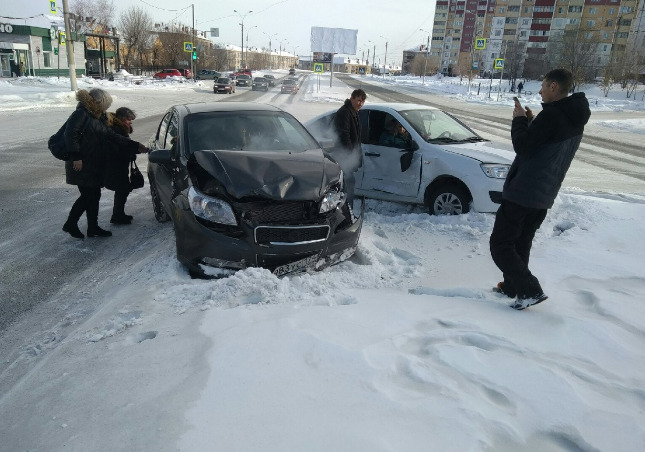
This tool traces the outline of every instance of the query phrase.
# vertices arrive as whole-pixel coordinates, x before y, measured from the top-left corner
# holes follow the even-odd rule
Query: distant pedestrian
[[[124,210],[128,195],[132,191],[129,176],[129,171],[130,163],[136,160],[136,152],[119,149],[119,145],[115,143],[109,145],[109,149],[105,156],[105,187],[110,190],[114,190],[114,196],[113,213],[110,222],[113,224],[118,224],[122,225],[131,224],[133,216],[126,214]],[[106,119],[106,123],[115,133],[128,138],[133,131],[132,122],[136,117],[136,114],[129,108],[125,107],[121,107],[114,113],[107,113]]]
[[[365,92],[361,89],[356,89],[352,93],[350,98],[345,100],[344,104],[337,112],[334,118],[334,127],[337,137],[337,143],[332,155],[343,171],[344,177],[344,183],[348,198],[347,202],[351,208],[354,196],[355,177],[355,173],[362,164],[361,135],[361,128],[358,113],[364,104],[367,96]]]
[[[19,76],[25,76],[25,69],[24,62],[21,61],[19,65]]]
[[[516,155],[504,183],[501,205],[498,210],[490,240],[491,255],[498,268],[502,271],[504,279],[494,290],[513,298],[517,297],[512,307],[520,310],[548,299],[538,280],[531,272],[528,267],[533,238],[552,206],[581,141],[585,125],[590,117],[589,105],[584,93],[580,92],[567,96],[574,81],[571,72],[565,69],[556,69],[546,73],[539,93],[543,99],[542,110],[535,118],[529,107],[523,108],[519,101],[515,102],[511,133],[513,147]]]
[[[104,158],[107,144],[116,143],[123,152],[147,152],[146,146],[116,134],[105,125],[101,119],[111,104],[113,99],[107,92],[99,88],[94,88],[89,91],[80,90],[76,93],[76,97],[79,102],[76,109],[69,117],[65,131],[66,148],[71,152],[72,160],[65,162],[66,182],[71,185],[77,185],[81,196],[74,202],[62,230],[75,238],[84,239],[83,235],[78,227],[78,221],[85,211],[87,218],[87,237],[109,237],[112,233],[99,227],[98,222],[99,205],[104,175]]]
[[[518,87],[517,85],[518,95],[521,95],[521,91],[522,91],[524,86],[523,83],[524,82],[519,82]]]

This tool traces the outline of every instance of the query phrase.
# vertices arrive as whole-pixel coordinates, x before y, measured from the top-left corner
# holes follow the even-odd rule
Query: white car
[[[514,156],[511,146],[493,143],[481,137],[451,115],[436,108],[423,105],[398,103],[366,104],[359,112],[361,128],[363,163],[356,175],[355,195],[377,199],[426,205],[431,214],[462,214],[473,210],[479,212],[496,212],[501,202],[503,185]],[[336,139],[333,127],[334,110],[316,117],[305,124],[314,137],[334,156],[333,149]],[[385,145],[384,134],[394,122],[399,122],[409,133],[407,144],[395,146]]]

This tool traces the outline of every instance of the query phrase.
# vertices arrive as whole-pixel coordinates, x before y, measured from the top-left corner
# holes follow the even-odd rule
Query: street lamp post
[[[422,78],[422,84],[425,84],[425,75],[427,70],[427,66],[429,47],[430,34],[431,33],[426,30],[422,29],[419,30],[428,34],[426,49],[425,60],[424,66],[424,70]]]
[[[241,65],[243,70],[245,68],[244,51],[244,20],[245,18],[248,14],[253,12],[254,11],[250,10],[243,14],[239,12],[236,10],[233,12],[237,13],[241,20],[240,24],[238,25],[241,25]]]
[[[288,44],[288,40],[284,39],[283,40],[279,40],[279,70],[282,66],[282,55],[281,53],[284,47],[282,45],[283,41],[286,44]]]
[[[386,68],[387,62],[387,49],[388,45],[387,38],[381,35],[380,37],[384,39],[386,39],[385,48],[384,64],[383,77],[384,79],[385,75]]]
[[[273,38],[277,36],[277,33],[270,35],[267,33],[263,31],[263,35],[264,34],[269,37],[269,69],[272,69],[272,38]]]

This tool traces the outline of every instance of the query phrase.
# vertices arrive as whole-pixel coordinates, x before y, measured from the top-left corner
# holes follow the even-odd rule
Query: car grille
[[[311,201],[303,202],[256,202],[234,203],[234,208],[243,220],[252,222],[256,224],[278,223],[284,224],[307,221],[314,221],[322,216],[318,212],[318,204]]]
[[[255,229],[255,240],[259,245],[286,244],[292,245],[310,243],[326,240],[329,234],[330,228],[326,225],[320,226],[260,226]]]

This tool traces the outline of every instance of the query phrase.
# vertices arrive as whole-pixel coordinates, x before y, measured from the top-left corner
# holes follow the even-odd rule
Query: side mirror
[[[335,144],[334,140],[332,139],[320,139],[322,140],[318,140],[320,145],[322,149],[327,150],[334,148]]]
[[[148,159],[151,163],[164,164],[171,164],[172,162],[170,151],[166,149],[160,149],[152,151],[148,154]]]
[[[417,143],[413,141],[411,147],[402,151],[402,155],[400,156],[400,160],[401,172],[405,172],[410,168],[415,151],[419,149],[419,147]]]

